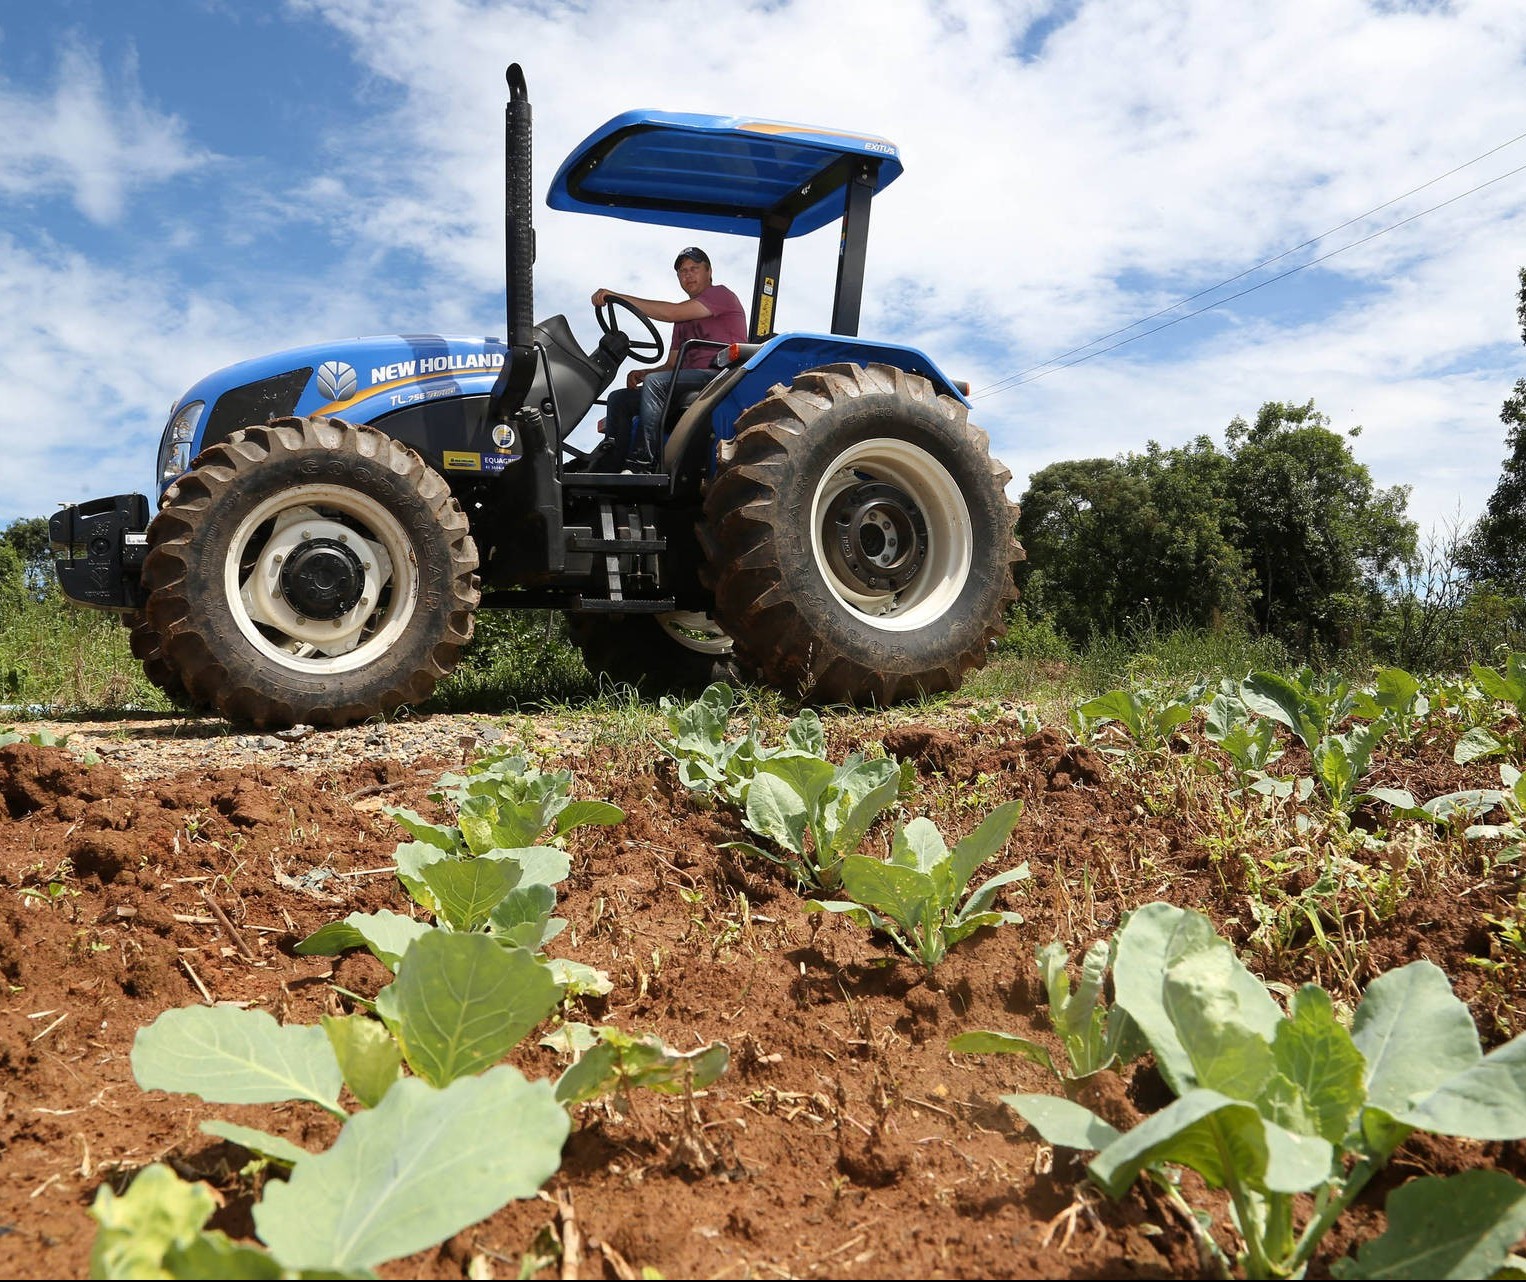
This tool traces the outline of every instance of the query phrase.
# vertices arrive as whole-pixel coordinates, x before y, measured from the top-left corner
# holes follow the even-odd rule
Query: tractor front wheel
[[[177,672],[164,657],[159,634],[141,611],[130,611],[122,615],[122,622],[130,631],[129,643],[131,652],[139,662],[147,679],[173,702],[182,704],[188,702],[189,696]]]
[[[1014,534],[1016,509],[1004,496],[1010,472],[990,459],[987,436],[968,422],[966,406],[955,397],[937,395],[928,381],[891,366],[839,364],[805,372],[739,416],[733,454],[720,464],[706,494],[700,536],[706,557],[704,579],[715,595],[717,620],[732,637],[743,669],[806,701],[878,704],[957,688],[967,673],[985,664],[991,641],[1005,631],[1005,612],[1017,596],[1012,568],[1024,556]]]
[[[147,622],[158,635],[162,656],[194,701],[214,707],[230,720],[262,728],[303,723],[338,727],[422,701],[454,666],[473,632],[473,612],[479,601],[476,550],[464,515],[445,483],[415,452],[384,434],[337,420],[292,418],[242,430],[202,453],[193,469],[173,484],[149,530],[150,550],[143,567]]]

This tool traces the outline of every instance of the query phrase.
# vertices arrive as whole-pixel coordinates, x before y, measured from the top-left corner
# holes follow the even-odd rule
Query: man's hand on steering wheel
[[[626,337],[628,354],[635,359],[649,363],[660,361],[666,352],[665,342],[652,320],[624,298],[605,289],[595,290],[592,297],[596,318],[602,332],[606,334],[621,334]],[[639,321],[646,332],[646,337],[632,338],[625,334],[617,319],[616,307],[626,310]]]

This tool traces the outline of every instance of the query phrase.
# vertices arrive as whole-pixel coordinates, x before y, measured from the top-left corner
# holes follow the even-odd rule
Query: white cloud
[[[207,164],[211,155],[187,142],[185,124],[175,117],[158,112],[145,102],[137,79],[136,60],[130,50],[124,57],[119,87],[111,87],[95,53],[72,36],[61,44],[55,81],[48,92],[31,92],[0,82],[0,118],[13,123],[0,133],[0,195],[11,197],[46,197],[65,192],[83,216],[102,225],[117,220],[131,191],[157,184]]]
[[[152,348],[154,324],[168,326],[152,357],[159,420],[172,362],[182,385],[205,371],[192,358],[252,354],[329,335],[425,328],[501,333],[504,64],[523,62],[535,115],[535,189],[543,194],[561,157],[602,122],[633,107],[764,116],[881,133],[901,146],[907,173],[875,204],[862,331],[923,348],[953,376],[985,388],[1224,279],[1414,188],[1520,133],[1526,114],[1526,10],[1514,0],[1379,6],[1356,0],[1092,0],[1088,2],[877,0],[563,4],[465,0],[288,0],[285,11],[339,32],[358,64],[325,84],[356,108],[324,141],[322,166],[291,170],[287,188],[223,194],[246,202],[243,235],[322,239],[337,257],[324,279],[244,280],[236,253],[192,289],[219,313],[206,338],[176,327],[172,302],[121,319]],[[1526,230],[1526,174],[1500,183],[1228,306],[1082,364],[978,399],[974,413],[1023,489],[1029,473],[1057,460],[1181,443],[1274,400],[1314,400],[1340,427],[1365,426],[1354,450],[1382,485],[1413,484],[1411,513],[1422,525],[1483,507],[1504,452],[1497,408],[1521,369],[1514,289]],[[590,345],[595,332],[587,295],[600,284],[671,297],[671,253],[693,234],[538,208],[537,315],[564,312]],[[121,149],[120,125],[64,104],[57,91],[18,105],[84,123],[76,145],[0,166],[102,213],[135,185],[197,162],[196,117],[155,114],[135,92],[133,164],[94,187],[60,155],[108,157]],[[828,327],[836,244],[829,230],[787,248],[778,323],[806,331]],[[1276,265],[1274,273],[1367,235],[1526,162],[1525,142],[1433,185]],[[744,293],[752,274],[752,244],[736,237],[704,236],[722,278]],[[83,101],[101,106],[100,70],[85,58]],[[1041,43],[1027,37],[1035,19],[1054,24]],[[262,286],[278,305],[251,312]]]

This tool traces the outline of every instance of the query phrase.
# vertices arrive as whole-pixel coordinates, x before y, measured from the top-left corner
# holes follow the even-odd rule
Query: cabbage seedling
[[[1526,1035],[1484,1055],[1470,1015],[1438,967],[1420,960],[1380,976],[1369,985],[1347,1031],[1325,990],[1309,983],[1293,994],[1287,1014],[1201,914],[1158,902],[1131,912],[1116,937],[1115,1000],[1138,1025],[1177,1101],[1124,1134],[1071,1100],[1028,1094],[1001,1096],[1052,1145],[1099,1150],[1087,1168],[1090,1178],[1111,1197],[1120,1198],[1142,1172],[1153,1175],[1178,1197],[1163,1168],[1190,1166],[1210,1187],[1227,1189],[1244,1248],[1240,1262],[1250,1278],[1301,1277],[1322,1238],[1403,1141],[1416,1130],[1480,1140],[1508,1141],[1526,1137]],[[1420,1270],[1399,1276],[1488,1276],[1503,1265],[1512,1245],[1526,1229],[1526,1188],[1503,1172],[1474,1172],[1425,1184],[1402,1200],[1408,1215],[1338,1270],[1343,1277],[1386,1276],[1419,1221],[1436,1226]],[[1311,1210],[1301,1228],[1295,1221],[1295,1196],[1309,1194]]]
[[[931,971],[944,957],[948,948],[985,926],[1022,922],[1021,914],[991,908],[998,888],[1030,876],[1027,862],[991,878],[965,898],[965,891],[974,872],[1003,848],[1022,811],[1020,799],[998,806],[977,829],[949,851],[935,825],[927,818],[915,818],[896,832],[888,862],[854,853],[842,858],[841,885],[852,901],[807,901],[807,911],[840,913],[867,927],[885,933],[899,949]]]

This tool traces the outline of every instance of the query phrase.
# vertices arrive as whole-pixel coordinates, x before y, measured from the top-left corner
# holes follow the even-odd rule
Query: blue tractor
[[[424,700],[469,644],[478,608],[561,609],[590,668],[651,689],[699,686],[722,667],[806,701],[886,705],[904,697],[953,689],[985,660],[1015,597],[1015,509],[1004,496],[1010,473],[990,457],[987,436],[968,422],[966,393],[919,350],[857,337],[871,199],[902,172],[897,148],[880,138],[762,120],[644,111],[625,113],[596,130],[560,165],[547,198],[551,208],[757,239],[749,342],[716,349],[710,383],[665,408],[662,465],[655,473],[621,474],[568,439],[601,401],[627,357],[661,360],[665,342],[649,320],[617,299],[596,310],[600,339],[585,351],[564,315],[532,320],[531,110],[523,73],[511,66],[506,114],[507,340],[408,333],[323,343],[241,362],[202,378],[174,405],[158,450],[156,511],[136,492],[66,506],[50,522],[62,588],[74,602],[121,613],[148,677],[173,696],[251,726],[344,725]],[[783,243],[836,222],[842,234],[830,334],[774,332]]]

